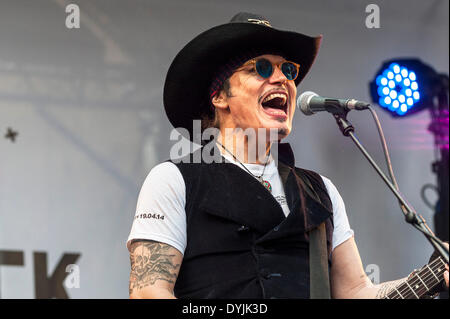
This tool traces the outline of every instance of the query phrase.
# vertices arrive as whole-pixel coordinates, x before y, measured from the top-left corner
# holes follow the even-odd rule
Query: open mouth
[[[279,117],[287,117],[288,100],[287,93],[275,92],[266,96],[263,100],[261,104],[265,112],[271,115]]]

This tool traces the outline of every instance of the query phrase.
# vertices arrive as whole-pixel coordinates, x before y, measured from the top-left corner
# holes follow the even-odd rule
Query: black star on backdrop
[[[18,132],[17,131],[13,131],[10,127],[8,127],[7,132],[5,135],[6,140],[7,139],[11,139],[12,142],[15,142],[16,137],[18,134]]]

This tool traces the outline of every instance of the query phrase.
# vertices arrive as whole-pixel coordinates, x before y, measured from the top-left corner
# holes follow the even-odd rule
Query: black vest
[[[331,202],[321,177],[316,172],[295,168],[293,154],[289,144],[278,144],[278,168],[283,184],[290,213],[286,218],[278,201],[256,179],[239,167],[222,159],[223,163],[176,163],[185,181],[186,191],[187,245],[174,291],[176,298],[309,298],[309,249],[308,232],[325,221],[326,227],[329,268],[331,265],[331,249],[333,228],[332,207]],[[190,159],[199,158],[190,153]]]

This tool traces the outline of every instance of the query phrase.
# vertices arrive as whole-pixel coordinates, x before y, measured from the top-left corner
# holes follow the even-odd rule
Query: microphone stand
[[[419,218],[413,208],[405,201],[403,197],[386,176],[379,167],[364,147],[353,133],[355,129],[347,119],[348,110],[345,111],[337,112],[333,112],[333,116],[335,117],[337,124],[344,136],[349,136],[373,167],[389,188],[397,198],[402,206],[405,217],[405,221],[410,224],[425,235],[425,236],[448,265],[449,262],[449,249],[443,245],[445,244],[431,232],[422,216]]]

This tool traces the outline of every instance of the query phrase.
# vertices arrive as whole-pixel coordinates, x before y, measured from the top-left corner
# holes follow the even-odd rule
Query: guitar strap
[[[329,276],[328,265],[327,248],[326,237],[326,232],[325,223],[322,223],[316,228],[310,231],[309,236],[309,247],[310,269],[310,299],[331,299],[330,292]]]
[[[331,299],[330,290],[329,272],[328,263],[328,256],[325,221],[316,228],[312,229],[309,233],[309,247],[310,281],[310,299]],[[296,176],[298,176],[303,187],[308,194],[319,202],[321,202],[320,197],[318,196],[308,178],[299,169],[295,169]]]

